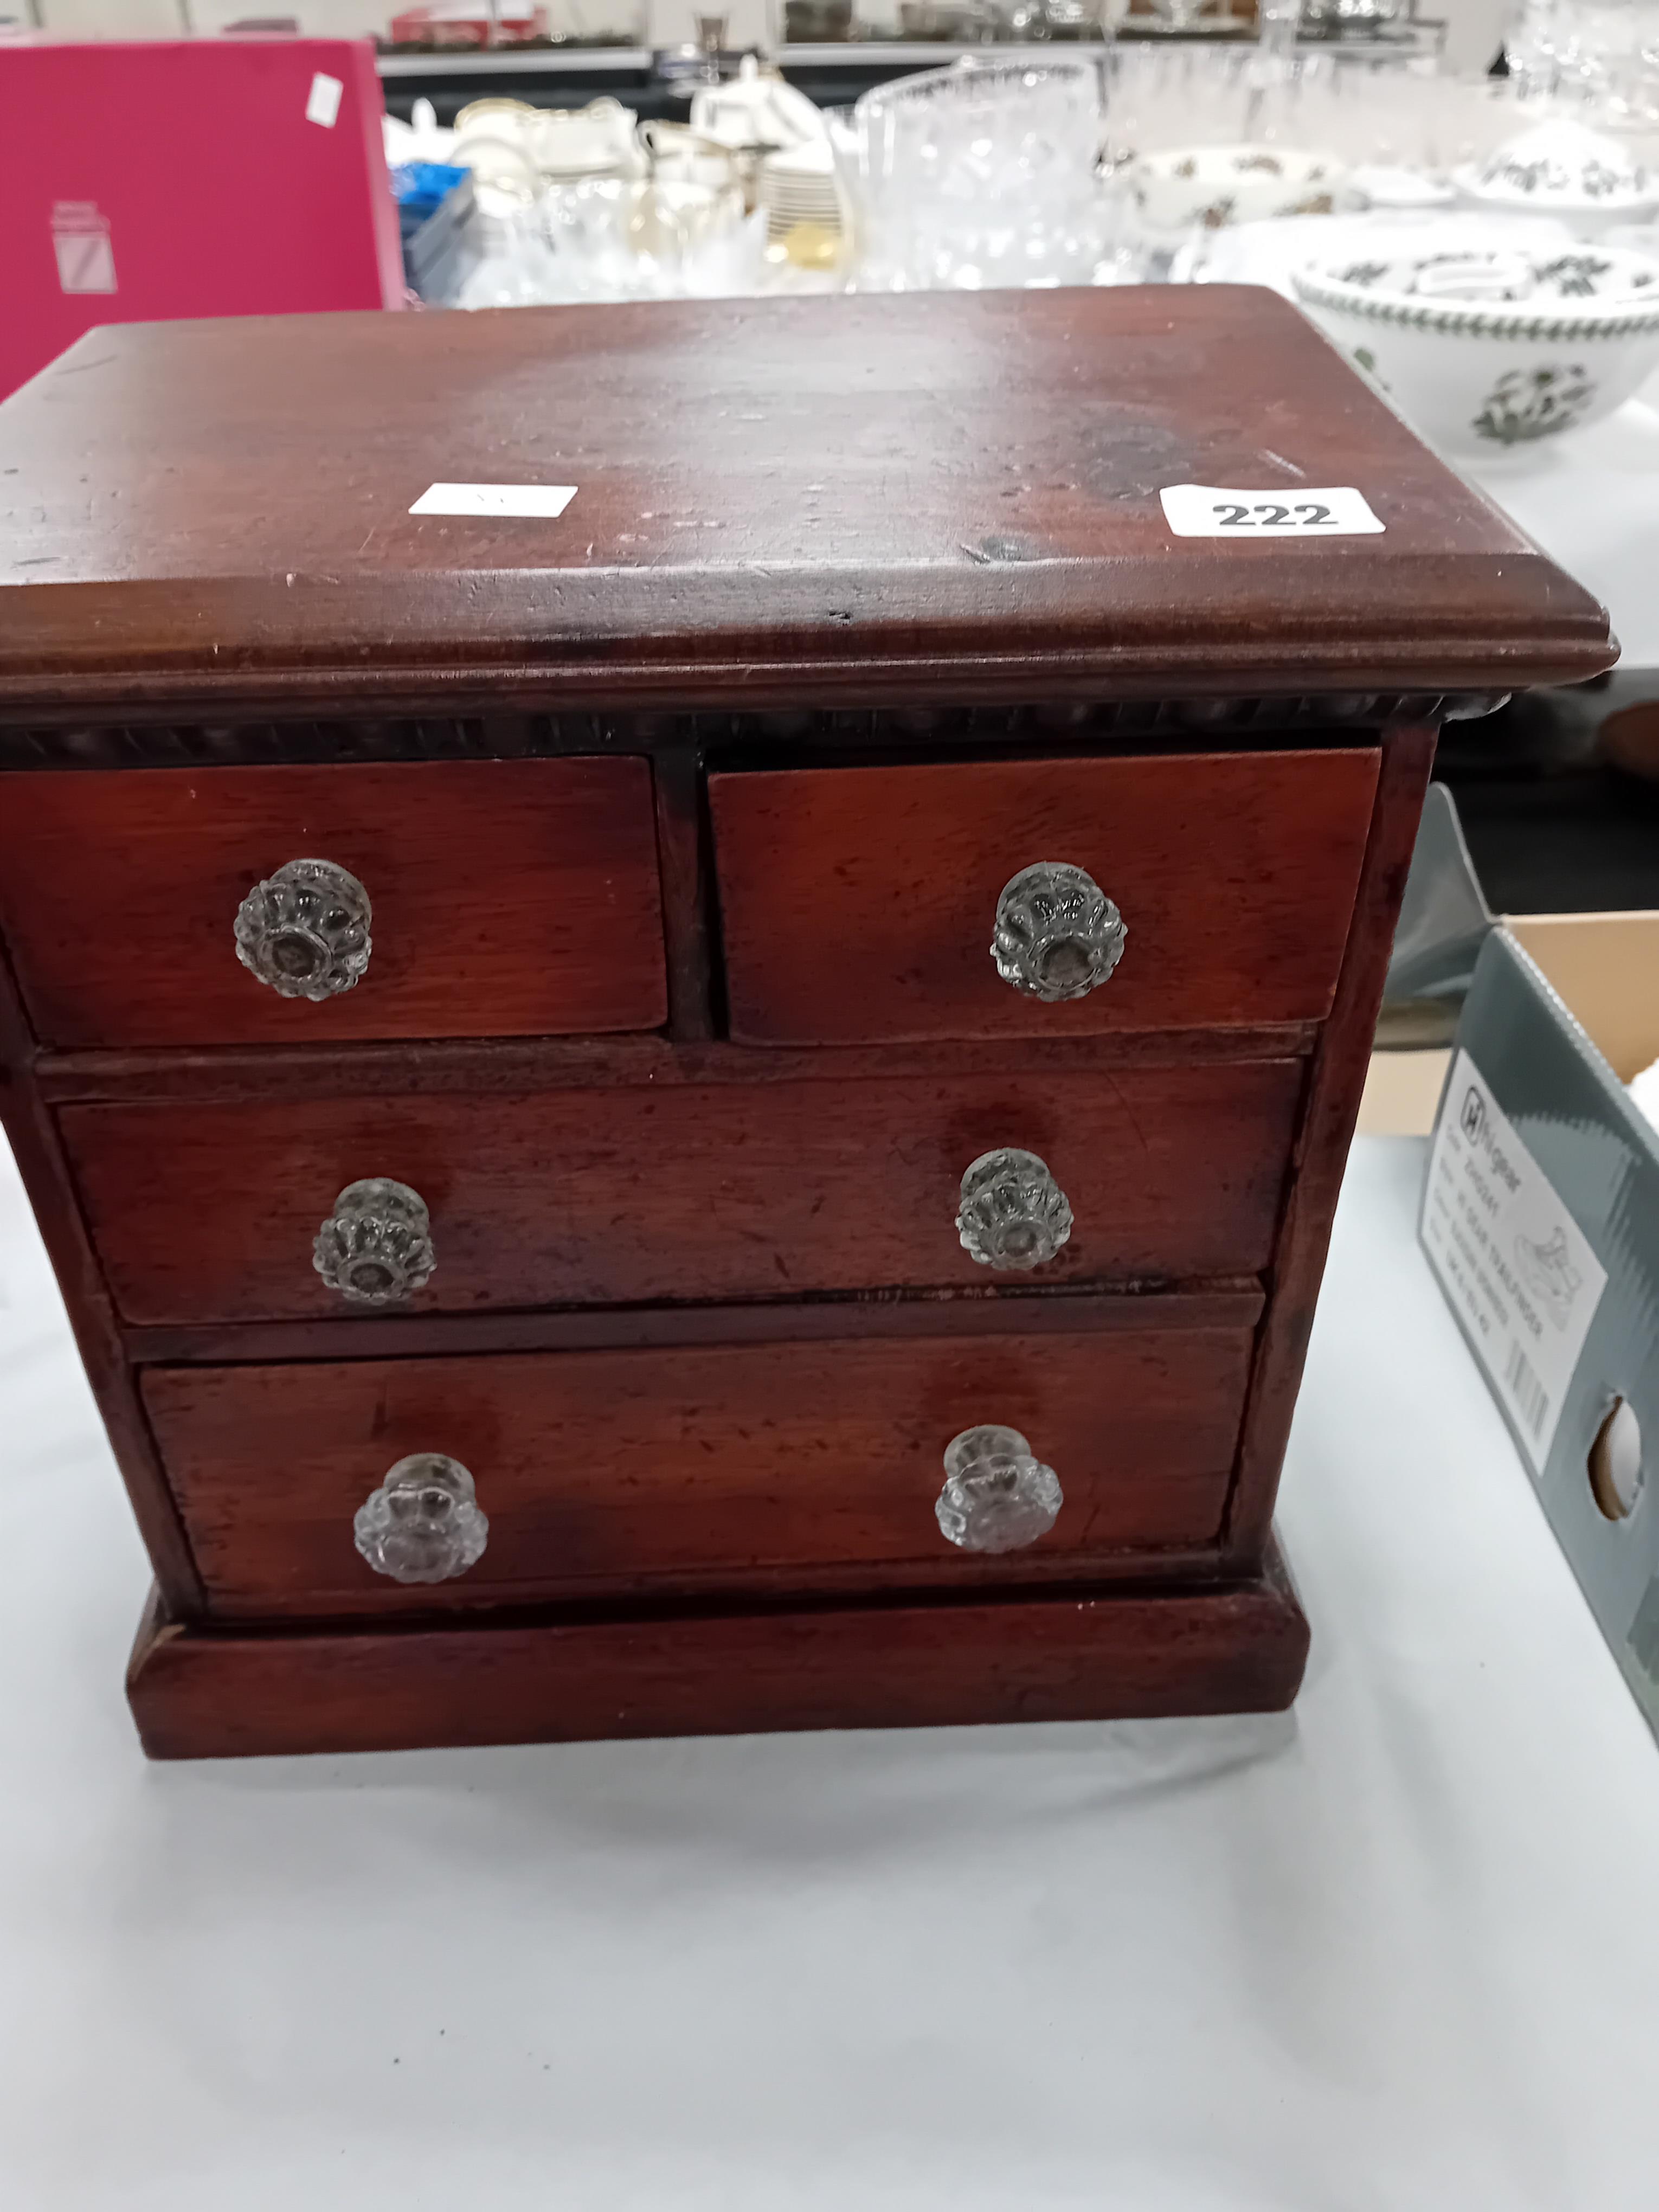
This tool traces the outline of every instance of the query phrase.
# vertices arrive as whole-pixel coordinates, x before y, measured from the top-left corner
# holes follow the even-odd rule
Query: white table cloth
[[[0,1189],[0,1405],[8,1438],[0,1723],[0,2203],[15,2212],[1650,2212],[1659,2180],[1659,1753],[1625,1691],[1412,1239],[1421,1146],[1371,1139],[1355,1152],[1286,1474],[1282,1523],[1315,1631],[1312,1667],[1294,1717],[612,1745],[147,1767],[119,1692],[146,1571],[27,1210],[9,1170]]]

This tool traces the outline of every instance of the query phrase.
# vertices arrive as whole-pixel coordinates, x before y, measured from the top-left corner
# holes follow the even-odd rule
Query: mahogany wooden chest
[[[1260,1709],[1294,1696],[1307,1630],[1271,1538],[1272,1504],[1436,726],[1522,684],[1586,678],[1612,659],[1601,611],[1425,451],[1294,313],[1267,292],[1206,288],[200,324],[98,331],[0,411],[0,888],[7,1121],[156,1572],[129,1681],[145,1745],[160,1756],[681,1732]],[[576,487],[563,514],[410,512],[431,485]],[[1161,491],[1222,487],[1215,501],[1219,536],[1176,536]],[[1356,489],[1382,531],[1322,536],[1328,487]]]

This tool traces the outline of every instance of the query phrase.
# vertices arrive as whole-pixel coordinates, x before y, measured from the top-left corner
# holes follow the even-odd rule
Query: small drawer
[[[302,1097],[276,1103],[70,1106],[59,1119],[97,1246],[121,1314],[138,1323],[299,1318],[369,1311],[460,1311],[578,1304],[794,1297],[811,1291],[1030,1281],[1032,1285],[1251,1273],[1268,1263],[1301,1089],[1300,1063],[1276,1062],[891,1080],[677,1084],[593,1091],[365,1098]]]
[[[1241,1416],[1252,1340],[1249,1328],[1145,1328],[1091,1333],[774,1343],[762,1346],[148,1370],[143,1396],[213,1609],[222,1617],[384,1612],[652,1592],[921,1587],[1100,1571],[1125,1551],[1208,1543],[1219,1529]],[[1025,1451],[970,1452],[947,1491],[946,1453],[960,1435],[990,1425],[1017,1434]],[[967,1549],[946,1528],[975,1542],[1008,1538],[1010,1550]],[[402,1462],[441,1455],[465,1474]]]
[[[623,757],[319,767],[283,766],[102,773],[9,773],[0,777],[0,917],[36,1033],[58,1046],[311,1043],[362,1039],[565,1034],[650,1029],[665,1019],[665,966],[650,769],[642,758]],[[293,864],[326,862],[322,876]]]
[[[722,775],[710,780],[732,1031],[745,1043],[801,1044],[1216,1028],[1318,1020],[1328,1012],[1349,927],[1379,772],[1375,748],[1338,750],[994,763]],[[1057,865],[1073,872],[1057,886],[1026,873]],[[1092,899],[1072,879],[1079,870],[1096,894]]]

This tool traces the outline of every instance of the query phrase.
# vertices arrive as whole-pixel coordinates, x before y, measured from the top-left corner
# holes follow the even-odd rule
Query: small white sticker
[[[1420,1231],[1429,1261],[1460,1315],[1495,1392],[1511,1415],[1534,1474],[1542,1474],[1565,1399],[1606,1282],[1606,1273],[1568,1210],[1504,1112],[1468,1052],[1457,1051],[1431,1147]]]
[[[1310,539],[1382,532],[1385,527],[1358,489],[1348,486],[1263,490],[1183,484],[1163,488],[1159,495],[1171,534],[1185,538],[1297,538]]]
[[[94,204],[89,203],[55,202],[51,216],[53,247],[61,292],[67,295],[114,294],[118,289],[109,222]]]
[[[410,507],[409,514],[472,516],[558,517],[575,495],[578,487],[565,485],[435,483],[432,484]]]
[[[343,82],[329,74],[319,72],[313,75],[305,110],[306,120],[331,130],[337,121],[343,90]]]

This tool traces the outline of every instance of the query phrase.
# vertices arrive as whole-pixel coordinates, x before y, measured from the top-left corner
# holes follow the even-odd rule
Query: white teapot
[[[690,126],[702,136],[737,149],[788,148],[828,137],[823,111],[776,74],[763,74],[754,55],[744,56],[737,79],[698,88],[692,99]]]

